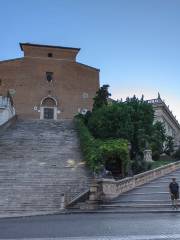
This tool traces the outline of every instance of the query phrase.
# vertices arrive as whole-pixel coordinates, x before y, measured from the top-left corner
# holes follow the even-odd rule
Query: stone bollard
[[[62,194],[61,195],[61,199],[60,206],[60,210],[65,210],[66,208],[66,198],[64,193]]]

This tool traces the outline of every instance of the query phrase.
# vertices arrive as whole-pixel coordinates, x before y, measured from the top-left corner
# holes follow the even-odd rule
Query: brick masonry
[[[78,109],[86,109],[91,110],[95,94],[99,87],[99,69],[94,68],[77,62],[76,59],[79,49],[75,48],[68,48],[31,44],[21,44],[21,48],[24,52],[24,57],[17,59],[8,60],[0,62],[0,95],[6,95],[9,90],[13,93],[13,98],[16,112],[19,118],[28,119],[40,119],[40,108],[42,99],[48,97],[53,97],[57,102],[57,111],[58,109],[57,119],[71,119],[74,115],[78,113]],[[46,76],[46,72],[53,72],[53,80],[48,83]],[[47,57],[50,52],[53,57]],[[84,93],[87,97],[82,97]]]

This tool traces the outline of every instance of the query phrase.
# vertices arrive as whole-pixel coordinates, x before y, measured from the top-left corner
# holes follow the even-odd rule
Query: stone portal
[[[51,119],[56,120],[57,118],[57,102],[55,98],[49,97],[44,98],[41,102],[40,113],[40,119],[49,119],[49,120]]]

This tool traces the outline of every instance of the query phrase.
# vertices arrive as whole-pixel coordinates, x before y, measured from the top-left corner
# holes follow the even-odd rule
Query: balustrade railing
[[[113,179],[103,179],[98,182],[102,185],[104,199],[112,199],[119,196],[121,194],[130,190],[134,189],[134,188],[142,185],[151,181],[155,179],[163,176],[180,168],[180,161],[179,161],[172,163],[158,168],[153,170],[148,171],[140,174],[138,174],[132,177],[128,177],[124,179],[116,181]]]

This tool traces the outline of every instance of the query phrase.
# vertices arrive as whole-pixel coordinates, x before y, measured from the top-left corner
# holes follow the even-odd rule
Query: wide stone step
[[[69,201],[76,196],[88,189],[91,180],[91,176],[82,161],[82,156],[76,131],[72,121],[59,121],[19,120],[17,124],[6,131],[0,136],[0,210],[0,214],[6,212],[26,211],[35,212],[39,210],[46,211],[59,211],[60,201],[62,193],[65,193]]]
[[[167,204],[163,203],[165,204],[159,203],[160,204],[156,203],[148,204],[142,203],[144,204],[139,203],[135,203],[133,204],[112,204],[114,205],[110,204],[109,205],[107,204],[101,205],[101,208],[164,208],[173,206],[170,204],[172,203],[165,203]]]

